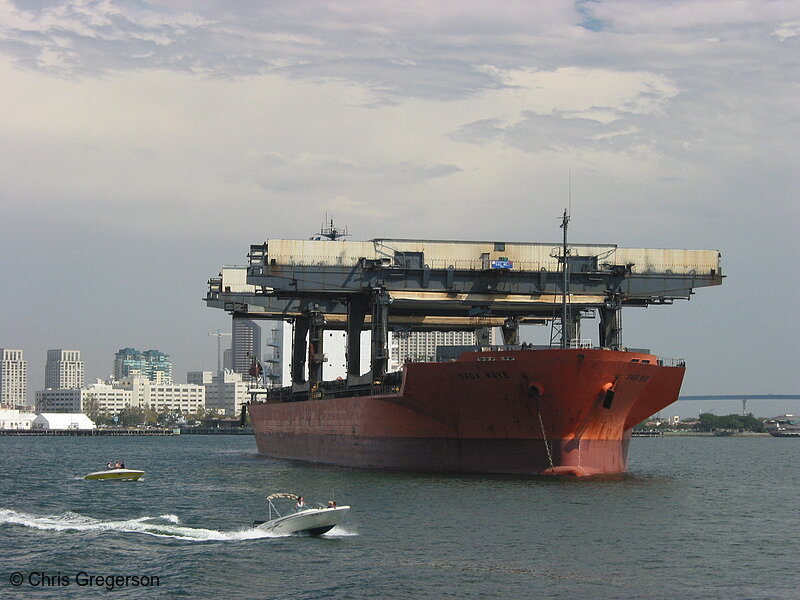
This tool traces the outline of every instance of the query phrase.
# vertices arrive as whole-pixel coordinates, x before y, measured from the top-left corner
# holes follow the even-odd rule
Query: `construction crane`
[[[218,356],[217,365],[217,373],[220,373],[222,371],[221,360],[221,338],[224,336],[230,336],[232,333],[227,333],[221,332],[221,330],[217,328],[216,332],[209,332],[208,335],[217,337],[217,352]]]

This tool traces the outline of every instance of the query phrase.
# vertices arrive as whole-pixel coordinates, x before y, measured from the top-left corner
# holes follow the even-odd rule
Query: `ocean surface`
[[[144,438],[0,437],[0,598],[41,597],[192,598],[314,599],[319,598],[489,598],[800,599],[800,440],[764,437],[634,438],[630,448],[630,475],[592,480],[500,476],[460,476],[381,472],[285,462],[259,457],[251,436],[185,436]],[[273,537],[251,528],[253,520],[266,518],[266,495],[279,491],[303,493],[308,500],[352,505],[346,524],[321,537]],[[148,473],[138,482],[83,481],[82,476],[117,458]],[[98,584],[97,576],[127,576],[127,584]]]

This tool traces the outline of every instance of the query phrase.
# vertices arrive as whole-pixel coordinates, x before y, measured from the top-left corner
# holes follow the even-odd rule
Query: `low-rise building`
[[[206,389],[203,385],[187,384],[156,384],[144,379],[144,384],[139,388],[137,396],[140,407],[162,412],[172,412],[186,414],[194,414],[206,406]]]
[[[0,429],[9,430],[28,430],[32,428],[32,423],[36,416],[34,413],[21,411],[17,409],[0,409]]]
[[[95,383],[81,390],[81,411],[92,413],[103,413],[111,415],[115,415],[124,409],[139,405],[134,400],[133,390],[129,387],[123,387],[116,382],[112,381],[105,382],[98,379]]]
[[[198,385],[203,385],[212,383],[213,379],[213,373],[210,371],[191,371],[187,373],[187,383]]]
[[[98,380],[90,386],[78,389],[41,390],[36,392],[36,404],[38,412],[64,413],[76,412],[101,413],[115,415],[127,408],[135,408],[150,409],[159,412],[177,412],[185,414],[193,414],[205,407],[205,397],[206,389],[203,385],[155,383],[137,372],[119,381],[106,381]]]
[[[121,387],[111,382],[105,382],[99,379],[87,387],[75,389],[52,389],[40,390],[36,392],[36,411],[42,413],[61,413],[100,412],[115,414],[134,405],[132,390]]]
[[[205,384],[206,397],[205,404],[207,410],[214,410],[227,416],[238,416],[241,410],[241,406],[249,400],[249,383],[244,381],[241,374],[226,370],[212,377],[212,382]]]
[[[35,392],[35,404],[37,412],[58,413],[76,413],[82,411],[82,395],[83,389],[53,389],[39,390]]]

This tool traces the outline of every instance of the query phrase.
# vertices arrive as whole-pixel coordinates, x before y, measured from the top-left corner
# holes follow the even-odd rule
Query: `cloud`
[[[760,29],[778,20],[797,15],[797,4],[791,0],[781,0],[766,2],[747,0],[675,0],[660,2],[642,2],[635,0],[616,0],[608,2],[595,1],[583,3],[580,9],[588,16],[605,24],[607,28],[618,32],[655,33],[675,32],[677,30],[733,30],[744,26],[751,31]]]
[[[258,75],[276,71],[297,79],[351,81],[373,90],[377,104],[391,102],[393,97],[426,97],[453,98],[498,84],[459,57],[461,47],[473,45],[484,33],[451,40],[439,59],[429,59],[430,50],[416,31],[419,19],[429,20],[428,27],[437,31],[455,26],[453,10],[439,11],[439,20],[423,13],[423,6],[410,4],[405,9],[396,11],[399,21],[384,26],[385,11],[353,10],[344,5],[309,4],[295,7],[283,3],[243,6],[241,11],[227,11],[219,5],[188,5],[189,10],[169,10],[169,2],[160,8],[154,4],[94,0],[64,1],[34,9],[18,7],[9,0],[0,0],[0,49],[24,68],[40,70],[66,77],[107,75],[114,72],[160,68],[222,78]],[[393,34],[399,34],[397,41],[389,42]]]
[[[365,218],[379,221],[390,218],[393,212],[390,207],[380,205],[362,200],[357,200],[344,196],[337,196],[324,203],[326,214],[335,215],[339,218],[340,222],[348,222],[355,217],[361,219]]]
[[[495,97],[512,95],[516,102],[518,113],[513,121],[487,118],[468,123],[449,134],[451,139],[468,143],[484,144],[499,142],[530,153],[599,150],[625,153],[650,142],[642,132],[646,124],[659,119],[667,102],[678,95],[678,88],[668,79],[653,73],[641,72],[617,72],[606,69],[591,69],[570,67],[549,71],[532,71],[526,70],[497,73],[511,89],[494,93]],[[498,98],[495,104],[502,104],[503,100]]]
[[[254,183],[263,189],[279,192],[292,191],[296,193],[325,190],[328,195],[337,191],[364,185],[375,186],[407,187],[425,183],[430,180],[449,176],[462,171],[457,166],[444,164],[426,165],[407,161],[396,163],[361,162],[334,155],[319,155],[311,153],[288,155],[274,152],[266,153],[251,152],[228,173],[229,180],[238,183]]]
[[[537,153],[558,152],[573,152],[579,150],[608,150],[620,152],[634,147],[641,142],[637,129],[625,123],[616,122],[610,125],[591,119],[528,113],[521,121],[508,124],[493,120],[486,120],[468,124],[452,134],[453,139],[470,143],[484,144],[494,142],[499,142],[527,152]]]
[[[133,69],[157,66],[180,69],[192,69],[196,60],[187,56],[185,44],[189,39],[201,41],[202,35],[213,23],[195,14],[161,12],[148,4],[128,2],[120,3],[109,0],[84,0],[60,2],[33,10],[18,7],[8,0],[1,0],[0,5],[0,49],[14,57],[20,66],[41,70],[64,76],[97,75],[121,69]]]
[[[782,41],[785,41],[789,39],[800,37],[800,21],[784,22],[770,34],[778,38]]]

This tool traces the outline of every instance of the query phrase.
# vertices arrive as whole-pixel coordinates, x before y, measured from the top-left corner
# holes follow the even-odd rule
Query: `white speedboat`
[[[279,493],[268,496],[269,510],[269,521],[254,521],[254,527],[277,534],[296,534],[319,535],[326,533],[339,524],[342,518],[349,510],[351,506],[337,506],[331,503],[326,507],[320,506],[313,508],[303,508],[285,516],[282,516],[272,502],[275,499],[288,499],[294,501],[299,500],[297,495],[284,493]]]
[[[86,480],[115,480],[134,481],[139,479],[146,471],[121,468],[118,469],[112,469],[90,473],[83,478]]]

